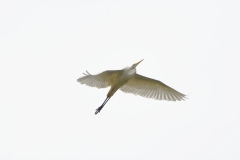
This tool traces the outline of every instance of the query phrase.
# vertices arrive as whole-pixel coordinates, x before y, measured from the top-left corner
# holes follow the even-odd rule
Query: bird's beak
[[[135,62],[135,66],[136,66],[145,59],[142,59],[142,60],[136,63]]]

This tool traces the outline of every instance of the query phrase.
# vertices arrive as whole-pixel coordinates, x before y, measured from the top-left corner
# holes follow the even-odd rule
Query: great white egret
[[[104,106],[113,95],[119,89],[124,92],[142,96],[148,98],[150,98],[158,100],[179,101],[184,100],[185,96],[185,95],[177,91],[163,83],[157,80],[156,80],[142,76],[143,75],[136,74],[136,67],[139,63],[143,61],[143,60],[140,61],[127,68],[120,70],[108,70],[96,75],[91,75],[88,71],[87,72],[82,74],[86,75],[76,80],[82,84],[85,84],[91,87],[101,88],[105,88],[109,86],[111,86],[111,87],[107,95],[107,97],[101,106],[96,109],[95,114],[99,113]]]

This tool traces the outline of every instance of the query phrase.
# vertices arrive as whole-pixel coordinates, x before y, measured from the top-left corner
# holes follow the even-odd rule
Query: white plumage
[[[131,67],[123,69],[124,70],[108,70],[96,75],[91,75],[87,70],[86,72],[88,73],[84,73],[85,76],[78,79],[77,81],[81,83],[81,84],[85,84],[91,87],[101,88],[105,88],[111,86],[111,87],[103,104],[98,108],[96,110],[95,114],[99,113],[104,106],[107,102],[114,94],[118,89],[126,93],[130,93],[144,97],[158,100],[179,101],[184,100],[185,96],[185,95],[168,86],[160,81],[156,80],[137,74],[136,75],[136,70],[135,68],[142,60],[137,63],[133,64]]]

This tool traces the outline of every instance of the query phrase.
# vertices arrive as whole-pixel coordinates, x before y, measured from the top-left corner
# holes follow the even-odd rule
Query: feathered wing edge
[[[183,94],[168,86],[161,82],[157,80],[156,80],[136,74],[133,78],[128,81],[125,85],[119,89],[126,93],[130,93],[144,97],[159,100],[178,101],[185,100],[186,96],[186,95]]]
[[[90,74],[86,69],[86,73],[82,73],[86,76],[80,77],[81,78],[77,79],[77,83],[78,82],[82,84],[84,84],[91,87],[102,88],[108,88],[106,87],[110,86],[111,82],[113,78],[114,74],[119,72],[119,70],[111,70],[105,71],[99,74],[95,75]]]

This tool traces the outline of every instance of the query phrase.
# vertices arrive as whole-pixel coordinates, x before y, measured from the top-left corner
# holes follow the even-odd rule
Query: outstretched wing
[[[87,70],[86,73],[82,73],[86,76],[80,77],[82,78],[77,79],[78,82],[82,84],[86,84],[87,86],[99,88],[105,88],[111,85],[113,80],[121,71],[122,70],[108,70],[96,75],[91,75]]]
[[[185,95],[177,91],[161,82],[160,81],[145,77],[138,74],[137,74],[124,85],[119,89],[123,91],[123,92],[130,93],[137,95],[144,96],[142,97],[150,98],[158,100],[178,101],[184,100],[185,96]]]

